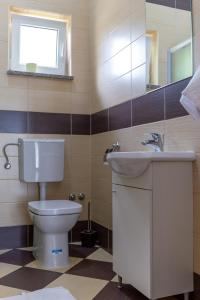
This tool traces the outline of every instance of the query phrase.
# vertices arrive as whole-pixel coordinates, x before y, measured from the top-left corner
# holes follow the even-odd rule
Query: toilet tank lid
[[[42,201],[33,201],[28,203],[28,207],[31,212],[36,214],[38,215],[49,216],[62,215],[75,214],[79,214],[82,210],[82,205],[78,204],[78,203],[67,200],[46,200]]]

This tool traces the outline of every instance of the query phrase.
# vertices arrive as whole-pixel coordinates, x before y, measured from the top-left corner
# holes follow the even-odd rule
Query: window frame
[[[57,54],[57,68],[53,68],[47,67],[37,66],[37,73],[46,74],[64,75],[68,75],[68,71],[67,48],[68,50],[67,43],[67,33],[68,29],[67,27],[67,23],[62,21],[50,20],[45,18],[29,16],[20,15],[16,14],[11,14],[11,33],[10,56],[10,69],[13,71],[17,71],[26,72],[26,65],[20,64],[20,27],[24,25],[32,27],[37,27],[53,29],[58,31]]]

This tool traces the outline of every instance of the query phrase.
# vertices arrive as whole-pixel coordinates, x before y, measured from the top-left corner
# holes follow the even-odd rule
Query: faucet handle
[[[120,145],[118,141],[112,145],[112,151],[114,152],[118,152],[120,149]]]

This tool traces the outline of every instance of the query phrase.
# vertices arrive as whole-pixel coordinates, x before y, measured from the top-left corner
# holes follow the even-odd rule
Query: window
[[[193,75],[193,64],[192,39],[188,39],[173,47],[168,50],[168,83],[179,81],[186,78],[191,76],[192,73]]]
[[[31,63],[35,68],[37,73],[64,75],[68,75],[67,46],[67,23],[65,22],[47,19],[46,18],[27,16],[16,14],[11,15],[12,25],[10,55],[10,67],[12,71],[23,71],[21,72],[29,71],[28,67]]]

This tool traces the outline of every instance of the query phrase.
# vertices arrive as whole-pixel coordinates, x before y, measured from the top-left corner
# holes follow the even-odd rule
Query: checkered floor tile
[[[107,252],[100,248],[84,248],[79,245],[71,244],[69,249],[70,257],[69,267],[61,269],[52,270],[46,269],[39,265],[32,255],[31,248],[22,249],[4,250],[0,252],[0,297],[7,297],[21,294],[22,291],[34,291],[46,287],[57,287],[61,286],[69,290],[77,300],[146,300],[148,299],[132,287],[128,285],[124,285],[122,289],[118,289],[117,284],[117,279],[116,275],[112,270],[112,256]],[[197,292],[191,300],[198,300],[199,295],[197,290]],[[164,300],[178,300],[183,298],[170,298]]]

